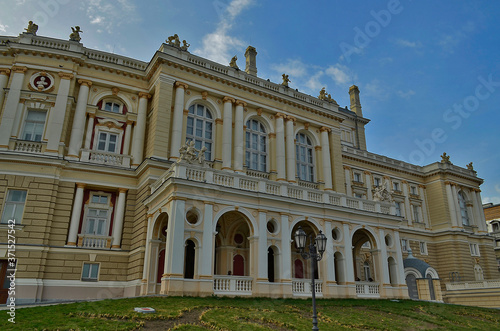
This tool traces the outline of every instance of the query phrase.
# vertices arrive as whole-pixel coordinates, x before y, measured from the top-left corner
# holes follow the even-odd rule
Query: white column
[[[409,195],[408,184],[406,181],[402,181],[402,188],[404,197],[405,215],[408,222],[408,225],[412,225],[413,221],[413,215],[411,209],[409,198]]]
[[[371,173],[368,171],[364,171],[365,176],[365,180],[367,187],[367,199],[369,200],[373,200],[372,185]]]
[[[482,231],[487,232],[487,223],[486,223],[484,211],[482,207],[482,201],[480,193],[480,189],[477,190],[470,193],[475,196],[475,201],[478,203],[475,203],[476,208],[479,216],[477,222],[478,228]]]
[[[122,235],[123,226],[125,210],[126,199],[126,195],[127,189],[120,188],[119,191],[118,201],[116,207],[114,220],[113,224],[112,239],[112,244],[111,249],[119,249],[120,247]]]
[[[277,175],[277,180],[282,181],[286,180],[285,155],[285,144],[284,121],[285,114],[279,113],[276,116],[276,153]]]
[[[147,294],[147,283],[149,280],[149,274],[151,259],[151,245],[150,241],[152,238],[153,219],[153,215],[149,214],[147,216],[148,221],[146,238],[145,245],[145,250],[144,259],[143,274],[142,281],[146,283],[146,287],[145,291],[140,294],[144,295]]]
[[[233,111],[232,108],[232,104],[236,101],[232,98],[228,97],[224,97],[223,100],[224,104],[223,123],[223,131],[222,154],[222,170],[230,170],[232,165],[231,163],[232,159],[232,131],[233,133],[232,126],[232,115]]]
[[[25,100],[23,99],[21,99],[18,105],[18,108],[16,112],[14,123],[12,128],[11,137],[15,138],[19,138],[19,134],[20,127],[23,111],[25,104]]]
[[[235,112],[235,120],[234,143],[234,170],[237,172],[243,172],[243,166],[244,144],[244,131],[243,114],[244,108],[248,105],[244,102],[239,100],[234,104],[236,105]]]
[[[282,214],[281,217],[281,248],[282,252],[281,257],[281,266],[280,270],[281,276],[280,274],[282,280],[286,280],[291,281],[292,277],[291,260],[291,237],[290,232],[291,230],[289,226],[289,216]]]
[[[422,201],[422,215],[424,223],[426,228],[430,228],[428,215],[427,204],[427,198],[424,190],[425,186],[420,184],[418,187],[419,187],[420,197]]]
[[[47,121],[48,125],[46,131],[46,135],[48,139],[45,154],[54,155],[59,155],[59,146],[63,127],[66,115],[66,111],[68,103],[68,98],[71,80],[74,76],[68,73],[61,72],[59,73],[60,79],[59,86],[55,103],[55,106],[51,110]]]
[[[85,138],[84,149],[88,149],[87,150],[91,148],[91,145],[90,147],[93,131],[95,116],[95,114],[91,114],[93,113],[89,114],[89,118],[88,120],[86,134]]]
[[[452,191],[453,199],[453,203],[455,207],[456,217],[457,221],[457,225],[460,227],[463,227],[461,212],[458,200],[458,188],[456,185],[452,185],[451,189]]]
[[[383,284],[390,284],[389,270],[388,267],[387,246],[385,242],[385,233],[384,229],[379,229],[380,251],[380,265],[379,267],[381,270]]]
[[[70,141],[68,149],[68,153],[67,157],[71,157],[78,158],[79,156],[80,148],[82,147],[82,143],[84,131],[86,111],[88,100],[89,90],[92,84],[89,80],[77,80],[80,86],[72,127]]]
[[[287,116],[286,121],[286,157],[287,179],[288,181],[293,183],[296,182],[296,171],[295,148],[294,126],[294,122],[297,120],[291,116]]]
[[[343,233],[345,249],[345,262],[346,278],[346,282],[350,283],[354,283],[355,280],[354,275],[354,264],[352,250],[352,245],[351,236],[349,228],[349,226],[347,223],[343,223]]]
[[[352,169],[348,166],[344,166],[345,180],[346,188],[346,192],[347,196],[352,196],[351,178],[350,172],[351,170]]]
[[[147,100],[152,96],[147,93],[142,92],[138,94],[139,99],[138,112],[136,125],[134,129],[134,138],[132,144],[132,149],[131,153],[132,157],[132,165],[137,166],[142,163],[143,159],[143,151],[145,138],[145,134],[147,109]],[[181,121],[182,119],[182,108],[181,110]]]
[[[174,111],[173,116],[172,133],[170,151],[170,158],[175,160],[179,158],[180,156],[179,150],[183,142],[181,142],[183,127],[184,95],[185,91],[188,87],[188,85],[180,82],[176,82],[175,85],[176,89],[175,96]]]
[[[130,155],[130,145],[132,129],[132,125],[134,122],[130,120],[127,120],[126,124],[127,124],[125,132],[124,142],[123,149],[123,155]]]
[[[259,236],[258,241],[258,278],[266,282],[268,278],[268,263],[267,234],[267,228],[266,211],[259,211],[258,217],[259,227],[258,232]]]
[[[451,221],[451,228],[455,228],[459,226],[456,213],[455,204],[452,191],[451,184],[450,182],[445,182],[445,186],[446,190],[447,198],[449,209]]]
[[[396,251],[397,258],[398,272],[398,284],[405,284],[406,282],[404,274],[403,256],[402,255],[401,243],[399,234],[398,230],[394,232],[394,236]],[[408,244],[409,246],[409,241]]]
[[[167,233],[167,238],[165,256],[165,263],[164,274],[171,276],[183,277],[184,255],[184,230],[185,200],[172,200],[169,206],[170,211],[169,214],[169,227]]]
[[[2,108],[5,95],[4,89],[5,89],[8,83],[10,73],[10,69],[7,69],[3,68],[1,69],[0,70],[0,113]]]
[[[326,281],[329,282],[335,281],[335,269],[334,250],[332,234],[332,228],[331,223],[327,220],[325,220],[325,233],[324,233],[327,238],[327,244],[325,253],[323,259],[327,261],[323,262],[327,269],[326,276]]]
[[[322,156],[323,162],[323,176],[325,184],[325,190],[332,190],[332,177],[331,160],[330,153],[329,138],[328,136],[330,129],[325,127],[320,127],[321,135]]]
[[[77,246],[77,238],[80,221],[84,192],[85,184],[77,183],[77,189],[75,195],[70,223],[70,225],[67,243],[68,246]]]
[[[199,274],[205,276],[211,276],[213,273],[214,267],[213,269],[214,256],[213,241],[215,236],[213,222],[213,204],[205,203],[204,207],[203,230],[203,234],[202,241],[203,248],[201,251],[201,255],[199,269],[200,270]]]
[[[24,79],[25,73],[28,69],[25,67],[13,67],[12,69],[13,75],[9,91],[3,112],[0,124],[0,149],[8,149],[9,142],[11,135],[19,102],[21,90]]]

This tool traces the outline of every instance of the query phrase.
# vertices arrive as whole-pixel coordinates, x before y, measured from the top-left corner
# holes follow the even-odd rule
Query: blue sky
[[[348,89],[353,83],[359,86],[364,116],[372,120],[366,127],[368,151],[422,165],[440,161],[442,152],[449,154],[453,163],[463,167],[472,160],[479,176],[486,181],[481,187],[483,202],[500,203],[500,148],[499,112],[500,98],[500,35],[499,31],[500,1],[414,1],[408,0],[370,1],[285,1],[243,0],[187,1],[117,0],[113,1],[93,0],[82,1],[66,0],[1,0],[0,35],[19,35],[31,19],[39,25],[38,35],[68,40],[71,26],[79,25],[83,31],[82,42],[85,46],[148,61],[166,38],[176,33],[191,44],[190,52],[227,65],[233,55],[238,55],[240,67],[244,67],[244,51],[249,44],[257,48],[258,76],[279,83],[283,72],[289,74],[292,88],[316,96],[323,85],[341,107],[348,105]]]

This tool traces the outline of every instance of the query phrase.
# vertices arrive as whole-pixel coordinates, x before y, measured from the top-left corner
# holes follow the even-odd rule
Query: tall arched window
[[[246,164],[247,168],[254,170],[261,171],[265,172],[267,163],[267,135],[263,124],[253,118],[246,123]]]
[[[311,141],[309,137],[302,133],[298,133],[296,137],[296,152],[297,172],[299,180],[310,181],[310,182],[314,181],[313,170],[314,165],[313,162],[313,146]]]
[[[208,108],[200,104],[193,104],[189,109],[187,121],[186,140],[189,141],[194,140],[196,149],[200,150],[203,146],[206,147],[205,158],[207,160],[212,160],[213,131],[213,117]]]
[[[470,225],[469,217],[468,214],[467,209],[465,196],[461,190],[458,194],[459,205],[461,214],[462,222],[463,225],[468,226]]]

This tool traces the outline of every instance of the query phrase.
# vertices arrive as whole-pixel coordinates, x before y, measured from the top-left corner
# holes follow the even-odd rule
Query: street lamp
[[[317,324],[316,304],[315,297],[315,278],[314,280],[315,272],[316,262],[321,260],[324,252],[326,248],[326,243],[327,239],[325,235],[320,230],[314,241],[312,235],[310,237],[309,252],[305,252],[304,249],[306,245],[307,236],[301,226],[299,226],[294,235],[295,239],[295,243],[297,248],[300,252],[301,256],[305,259],[311,259],[311,281],[312,293],[313,315],[313,326],[312,330],[319,330]]]

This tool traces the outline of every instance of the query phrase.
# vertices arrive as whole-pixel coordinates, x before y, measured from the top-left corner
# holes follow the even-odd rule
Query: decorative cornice
[[[17,73],[22,73],[24,74],[28,69],[27,67],[23,66],[13,66],[12,68],[12,72]]]
[[[139,92],[138,95],[139,99],[142,98],[148,99],[152,97],[151,96],[149,93],[143,92]]]
[[[188,84],[181,82],[175,82],[175,87],[182,88],[185,90],[189,87]]]
[[[80,79],[79,78],[78,83],[83,86],[88,86],[90,88],[92,86],[92,82],[90,80]]]
[[[61,79],[70,80],[74,78],[74,75],[70,73],[63,72],[59,72],[58,74]]]
[[[235,99],[231,97],[226,96],[223,98],[223,102],[225,103],[230,102],[234,104],[236,100]]]

